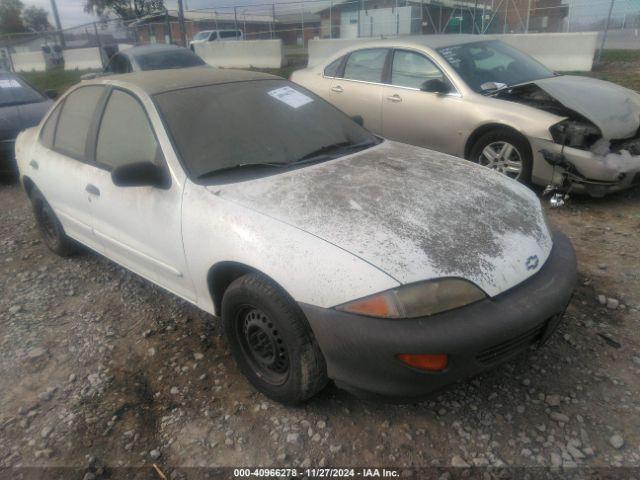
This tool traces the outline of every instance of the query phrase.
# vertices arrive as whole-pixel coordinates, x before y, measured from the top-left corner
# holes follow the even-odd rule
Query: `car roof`
[[[122,50],[117,53],[122,53],[127,55],[134,56],[141,55],[154,52],[174,50],[180,49],[189,51],[189,50],[179,46],[170,44],[150,44],[144,45],[135,46]]]
[[[81,82],[85,85],[93,85],[108,84],[137,87],[148,94],[153,95],[169,91],[187,88],[210,85],[258,80],[285,80],[278,76],[257,72],[242,70],[210,68],[212,67],[202,67],[147,71],[143,71],[113,76],[99,77],[93,80]]]
[[[404,47],[417,46],[422,46],[434,49],[476,42],[496,40],[493,38],[488,38],[485,36],[466,34],[440,34],[436,35],[431,35],[409,36],[398,38],[375,40],[364,40],[355,42],[344,50],[351,50],[363,48],[370,46]]]

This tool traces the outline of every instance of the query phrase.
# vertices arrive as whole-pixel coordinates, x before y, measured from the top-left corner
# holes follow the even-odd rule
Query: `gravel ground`
[[[120,466],[148,466],[155,463],[168,478],[181,478],[176,466],[375,466],[610,467],[640,467],[640,189],[601,200],[573,198],[565,209],[549,211],[551,222],[571,236],[578,253],[580,282],[563,324],[544,348],[486,374],[451,387],[416,405],[392,405],[364,402],[331,386],[304,407],[283,407],[255,392],[242,377],[230,356],[218,322],[203,312],[92,252],[64,260],[51,254],[40,240],[25,196],[18,185],[1,185],[0,194],[0,469],[11,467],[76,467],[81,479],[102,478]],[[16,478],[27,470],[5,470],[5,478]]]

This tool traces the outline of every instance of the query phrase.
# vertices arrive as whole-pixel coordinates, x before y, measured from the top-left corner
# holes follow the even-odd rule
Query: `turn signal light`
[[[448,364],[448,355],[444,354],[397,354],[396,356],[399,360],[408,365],[423,370],[436,372],[444,370]]]

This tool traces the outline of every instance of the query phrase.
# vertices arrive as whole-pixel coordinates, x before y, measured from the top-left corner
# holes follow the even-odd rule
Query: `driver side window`
[[[436,79],[448,82],[442,71],[430,60],[423,55],[416,52],[399,50],[395,50],[393,57],[391,80],[392,85],[412,88],[421,89],[425,82]]]
[[[159,165],[162,154],[158,143],[142,105],[131,95],[120,90],[113,90],[106,106],[99,130],[96,149],[96,162],[112,169],[116,167],[132,163],[149,162]]]

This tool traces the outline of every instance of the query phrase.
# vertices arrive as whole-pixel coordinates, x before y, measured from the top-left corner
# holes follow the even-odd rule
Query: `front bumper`
[[[404,399],[419,398],[450,383],[471,376],[505,361],[532,346],[541,345],[555,329],[570,299],[577,277],[575,253],[569,240],[562,234],[556,232],[551,255],[540,271],[521,284],[498,296],[458,309],[424,318],[399,320],[377,319],[301,304],[327,362],[328,375],[340,387],[362,396]],[[394,357],[400,353],[421,354],[449,354],[449,363],[445,371],[434,373],[421,371],[405,365]]]
[[[596,197],[600,197],[610,193],[621,191],[640,184],[640,157],[621,153],[609,153],[604,156],[591,151],[565,147],[547,140],[536,139],[531,141],[534,154],[534,166],[532,174],[534,182],[544,185],[551,184],[567,187],[571,192],[587,194]],[[571,165],[578,175],[567,174],[567,170],[561,167],[554,167],[545,160],[545,154],[561,159]]]

